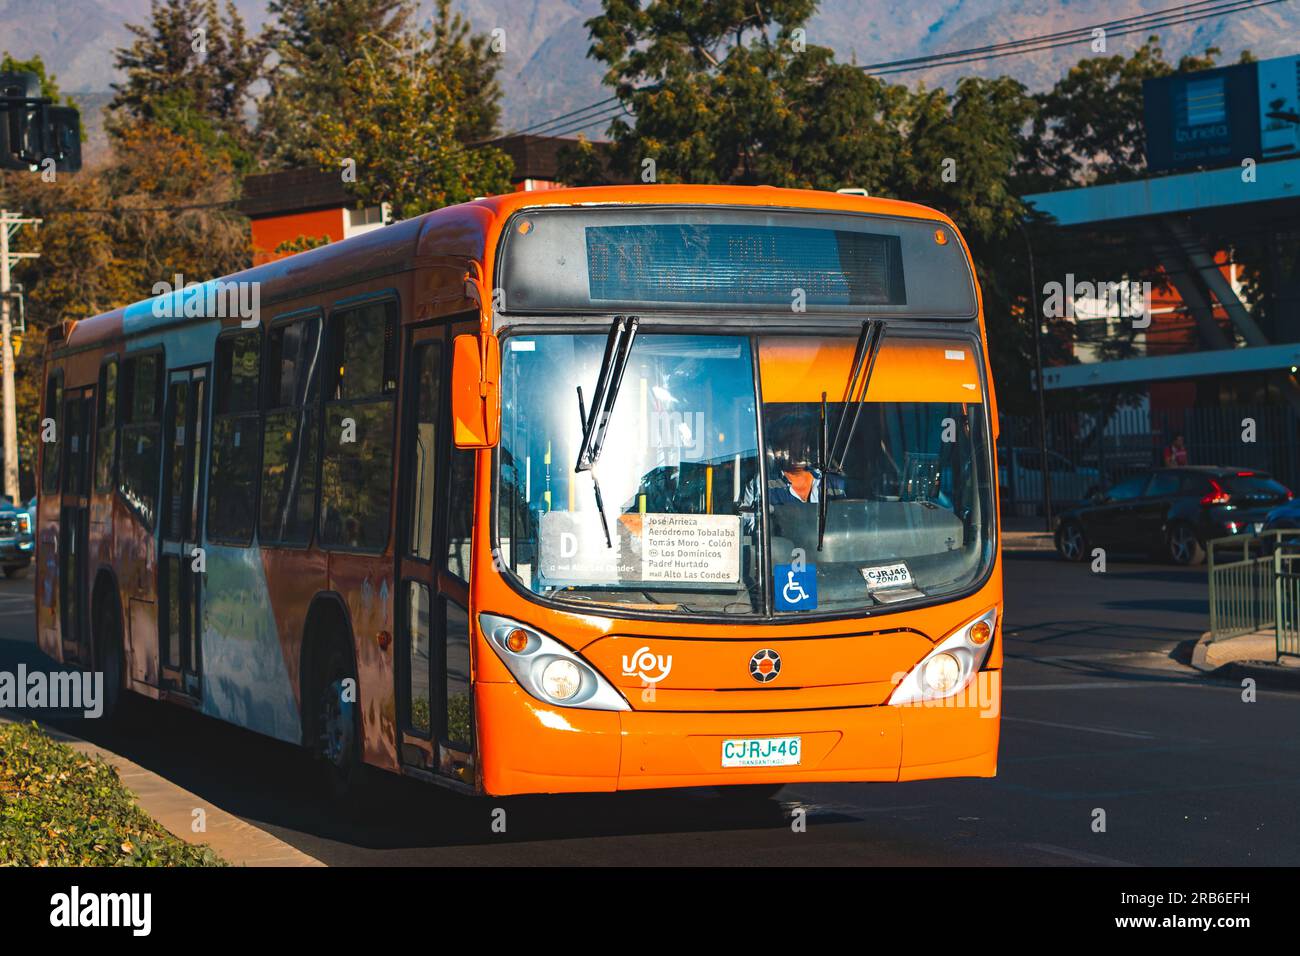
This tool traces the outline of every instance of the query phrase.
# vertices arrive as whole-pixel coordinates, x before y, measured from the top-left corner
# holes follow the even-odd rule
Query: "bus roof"
[[[397,271],[417,259],[457,258],[477,260],[489,275],[501,225],[519,209],[557,206],[639,204],[748,206],[837,211],[927,219],[955,226],[947,216],[929,207],[904,201],[812,190],[757,186],[651,184],[570,188],[498,195],[439,209],[371,232],[260,265],[209,282],[259,283],[261,302],[270,303],[333,284],[334,277],[374,275]],[[161,327],[206,319],[155,318],[154,304],[167,295],[149,298],[76,322],[64,341],[51,343],[52,350],[78,349],[121,338],[155,331]],[[174,276],[158,278],[170,285]]]

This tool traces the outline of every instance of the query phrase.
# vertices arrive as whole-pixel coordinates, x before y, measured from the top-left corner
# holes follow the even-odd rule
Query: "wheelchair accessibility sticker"
[[[779,564],[774,566],[775,600],[775,608],[779,611],[789,611],[817,609],[817,594],[816,565],[806,563],[800,571],[790,564]]]

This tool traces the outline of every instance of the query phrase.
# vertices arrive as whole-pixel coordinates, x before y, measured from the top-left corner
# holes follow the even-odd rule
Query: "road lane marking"
[[[1137,739],[1152,739],[1155,735],[1146,732],[1126,731],[1096,727],[1008,716],[1004,715],[1002,719],[1011,722],[1031,724],[1040,726],[1072,730]]]
[[[1139,678],[1134,680],[1110,682],[1097,681],[1061,684],[1004,685],[1004,691],[1044,691],[1118,689],[1124,688],[1146,690],[1158,687],[1220,687],[1225,686],[1193,681],[1148,680]]]
[[[1032,844],[1020,844],[1024,848],[1062,857],[1078,862],[1099,865],[1126,867],[1132,867],[1136,864],[1107,857],[1043,843],[1034,843]]]

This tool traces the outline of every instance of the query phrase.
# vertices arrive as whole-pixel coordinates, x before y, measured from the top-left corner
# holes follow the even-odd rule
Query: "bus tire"
[[[315,646],[310,656],[309,693],[304,699],[307,721],[306,742],[321,770],[324,791],[338,804],[348,804],[363,794],[365,766],[361,758],[362,740],[359,704],[354,700],[356,689],[356,670],[346,641],[335,633]],[[348,680],[353,690],[348,691]]]
[[[98,586],[93,613],[93,666],[103,674],[103,697],[101,719],[110,722],[122,715],[122,700],[125,694],[125,658],[120,607],[111,580]]]

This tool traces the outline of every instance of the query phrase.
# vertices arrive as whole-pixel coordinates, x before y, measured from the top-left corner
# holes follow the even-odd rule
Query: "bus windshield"
[[[604,332],[515,335],[505,339],[497,524],[501,559],[526,588],[549,599],[672,614],[777,616],[850,612],[876,606],[952,596],[976,583],[992,558],[989,464],[983,398],[973,341],[889,338],[881,348],[866,396],[847,394],[857,337],[683,334],[642,331],[631,349],[595,473],[574,471],[585,424],[576,389],[592,395],[606,343]],[[843,417],[841,448],[828,469],[823,428],[833,436]]]

